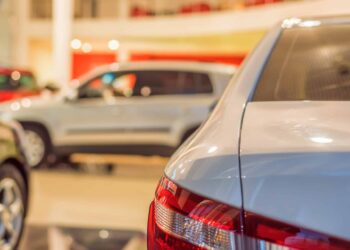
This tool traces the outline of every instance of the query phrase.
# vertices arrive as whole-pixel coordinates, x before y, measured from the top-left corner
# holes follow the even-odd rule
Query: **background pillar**
[[[54,76],[55,81],[59,86],[64,87],[68,85],[71,77],[71,51],[70,46],[72,26],[73,12],[73,1],[69,0],[53,0],[53,54]]]

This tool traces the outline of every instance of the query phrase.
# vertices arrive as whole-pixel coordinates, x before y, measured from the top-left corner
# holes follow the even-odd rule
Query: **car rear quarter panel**
[[[246,103],[257,80],[260,72],[275,42],[279,35],[280,29],[276,28],[270,32],[260,44],[252,55],[245,61],[244,66],[240,72],[238,72],[227,88],[222,98],[207,121],[202,126],[202,127],[191,140],[187,141],[172,157],[165,171],[166,176],[183,187],[193,192],[236,207],[242,207],[240,182],[239,161],[239,142],[241,123]]]
[[[210,73],[210,77],[213,87],[214,91],[214,95],[218,98],[221,97],[221,96],[232,78],[233,76],[236,71],[234,67],[231,73],[224,73],[220,72],[214,73]]]
[[[243,124],[241,144],[241,164],[243,188],[244,207],[248,211],[294,225],[350,240],[350,198],[350,102],[299,102],[251,102],[247,107]]]

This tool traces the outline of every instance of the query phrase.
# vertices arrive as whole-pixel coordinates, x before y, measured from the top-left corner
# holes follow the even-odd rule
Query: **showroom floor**
[[[31,191],[30,208],[27,220],[27,224],[20,250],[49,250],[114,249],[146,249],[145,236],[148,212],[148,207],[154,195],[155,188],[159,179],[162,174],[166,159],[135,157],[131,159],[125,158],[112,157],[115,163],[122,162],[114,167],[105,168],[90,162],[79,169],[72,169],[66,166],[59,166],[54,169],[33,171],[31,178]]]

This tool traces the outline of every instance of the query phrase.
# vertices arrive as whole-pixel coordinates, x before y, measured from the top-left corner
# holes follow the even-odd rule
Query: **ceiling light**
[[[92,51],[93,48],[91,44],[89,43],[84,43],[82,46],[82,50],[84,53],[88,53]]]
[[[82,44],[82,42],[78,39],[73,39],[70,44],[72,48],[72,49],[77,50],[81,48]]]
[[[115,40],[111,40],[108,42],[108,46],[110,50],[118,50],[120,46],[120,45],[119,41]]]

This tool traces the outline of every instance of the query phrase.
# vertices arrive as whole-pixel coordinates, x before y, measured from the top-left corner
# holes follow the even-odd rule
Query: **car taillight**
[[[341,250],[350,249],[350,242],[325,234],[317,232],[304,228],[299,227],[254,214],[255,213],[245,212],[245,235],[251,239],[258,239],[265,244],[279,246],[284,249],[320,250]]]
[[[315,249],[326,250],[341,250],[350,249],[350,242],[306,229],[301,228],[248,212],[206,198],[192,193],[178,186],[164,176],[161,180],[156,192],[156,197],[150,207],[148,226],[148,249],[151,250],[165,249],[163,250],[178,249],[190,250],[207,249],[250,249],[254,250],[273,249],[279,250],[296,249],[311,250]],[[244,216],[244,222],[240,219]]]
[[[179,187],[164,177],[163,177],[156,191],[156,199],[152,203],[150,209],[148,229],[148,249],[236,249],[237,243],[237,236],[240,232],[240,221],[241,213],[240,209],[234,208],[200,196],[189,192]]]

